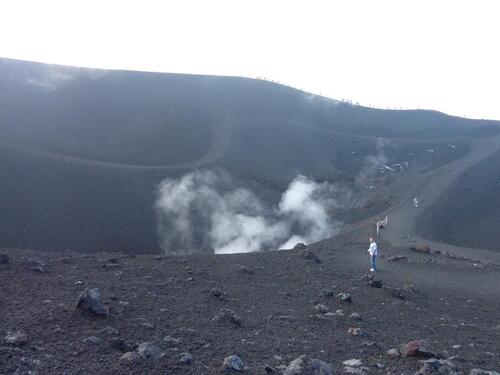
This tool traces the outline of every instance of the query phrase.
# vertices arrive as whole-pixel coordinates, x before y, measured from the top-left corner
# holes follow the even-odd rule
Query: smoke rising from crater
[[[268,249],[291,248],[298,242],[310,243],[335,235],[340,228],[340,223],[332,219],[331,211],[345,203],[350,198],[348,192],[333,185],[325,183],[317,183],[301,175],[297,176],[290,184],[276,207],[268,207],[253,193],[247,189],[238,186],[228,174],[221,171],[197,171],[176,179],[166,179],[158,186],[156,206],[160,242],[165,254],[186,254],[210,250],[218,254],[250,252]]]

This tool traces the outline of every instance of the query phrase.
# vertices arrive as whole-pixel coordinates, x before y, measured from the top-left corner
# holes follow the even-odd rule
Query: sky
[[[0,5],[0,57],[97,68],[204,74],[262,77],[336,99],[350,100],[354,103],[381,108],[408,108],[433,109],[459,116],[500,120],[500,0],[414,0],[345,0],[341,1],[221,0],[140,1],[88,0],[41,1],[1,0]]]

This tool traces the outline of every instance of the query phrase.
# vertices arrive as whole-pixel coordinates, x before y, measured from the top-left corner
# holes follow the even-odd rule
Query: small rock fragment
[[[120,359],[120,362],[127,364],[134,364],[140,362],[141,358],[141,356],[136,352],[129,351],[122,355]]]
[[[82,341],[87,344],[97,345],[101,343],[102,341],[101,339],[95,336],[89,336],[91,337],[84,338]]]
[[[22,346],[28,343],[28,336],[24,330],[18,330],[16,331],[11,331],[7,332],[7,334],[4,339],[6,343],[17,346]]]
[[[91,313],[95,315],[104,316],[109,316],[109,309],[102,303],[100,290],[97,288],[91,288],[93,289],[86,288],[80,295],[77,303],[77,307],[83,310]]]
[[[355,320],[361,320],[361,315],[359,313],[355,312],[354,312],[349,315],[349,317],[350,319]]]
[[[391,348],[386,352],[387,356],[391,358],[395,358],[400,356],[400,354],[399,350],[395,348]]]
[[[403,357],[411,357],[409,356],[418,357],[430,358],[433,357],[440,357],[430,349],[429,343],[425,340],[415,340],[401,345],[400,352]]]
[[[137,349],[137,352],[141,358],[146,359],[150,359],[157,360],[163,357],[165,355],[164,354],[159,347],[155,344],[151,342],[142,342]]]
[[[292,361],[286,368],[283,375],[334,375],[335,371],[333,367],[329,364],[323,361],[316,359],[311,358],[307,355],[303,355],[298,358]]]
[[[235,371],[238,372],[242,372],[244,369],[243,363],[241,359],[236,355],[230,355],[224,359],[222,367],[223,371],[227,372],[231,372]]]
[[[336,295],[341,301],[346,302],[352,302],[352,298],[350,294],[348,293],[340,293]]]
[[[8,255],[4,253],[0,253],[0,264],[8,264],[10,263],[10,259]]]
[[[193,358],[191,354],[186,352],[184,352],[179,354],[179,363],[183,364],[188,365],[192,364]]]
[[[224,322],[229,323],[235,326],[240,326],[242,323],[241,319],[233,310],[229,309],[222,309],[214,316],[213,320],[219,322]]]

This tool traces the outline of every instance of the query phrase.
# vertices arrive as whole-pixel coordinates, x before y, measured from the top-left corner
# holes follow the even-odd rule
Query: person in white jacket
[[[373,272],[377,271],[376,270],[376,260],[378,253],[377,245],[373,238],[370,238],[369,241],[370,241],[370,245],[368,251],[369,255],[370,253],[371,261],[371,267],[370,271]]]

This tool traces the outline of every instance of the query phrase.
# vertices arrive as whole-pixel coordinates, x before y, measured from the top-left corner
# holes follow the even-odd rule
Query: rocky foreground
[[[365,267],[354,260],[353,249],[345,247],[334,248],[324,244],[309,249],[236,255],[175,257],[104,254],[87,255],[51,253],[9,249],[0,250],[0,374],[217,374],[221,373],[307,375],[352,374],[446,374],[494,375],[500,368],[500,298],[494,298],[481,278],[484,273],[499,274],[495,264],[477,265],[467,263],[465,258],[439,264],[441,278],[433,282],[408,277],[417,266],[419,275],[440,262],[430,254],[399,253],[381,258],[381,271],[373,275],[366,274]],[[446,275],[464,271],[478,280],[477,288],[446,287]]]

